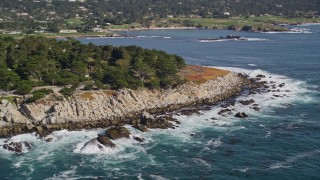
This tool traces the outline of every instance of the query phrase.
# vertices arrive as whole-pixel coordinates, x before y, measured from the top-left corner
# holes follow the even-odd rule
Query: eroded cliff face
[[[150,90],[144,89],[132,91],[128,89],[120,90],[116,92],[108,91],[93,91],[75,95],[67,99],[60,101],[44,101],[40,103],[25,104],[20,106],[13,105],[9,103],[4,103],[0,104],[0,126],[3,130],[7,127],[12,127],[18,125],[26,125],[26,129],[31,129],[36,126],[42,125],[61,124],[82,122],[100,121],[124,118],[143,111],[148,111],[157,112],[167,108],[174,109],[206,101],[213,102],[218,101],[236,94],[240,92],[245,80],[240,76],[230,72],[227,76],[219,77],[214,80],[210,80],[202,84],[195,84],[191,82],[182,85],[178,87],[164,90]]]

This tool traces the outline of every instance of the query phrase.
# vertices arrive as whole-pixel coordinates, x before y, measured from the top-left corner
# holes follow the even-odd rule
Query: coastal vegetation
[[[319,16],[320,4],[318,0],[272,0],[268,1],[244,0],[199,0],[195,1],[183,0],[161,0],[157,1],[139,0],[125,0],[120,2],[119,0],[108,1],[100,0],[76,0],[72,1],[66,0],[40,0],[36,1],[30,0],[4,0],[0,2],[0,33],[16,35],[27,34],[43,34],[46,36],[52,36],[47,33],[76,33],[84,36],[88,33],[98,33],[98,35],[105,34],[108,30],[121,29],[149,28],[166,27],[192,27],[221,28],[226,29],[233,26],[253,26],[254,29],[259,28],[269,29],[273,24],[284,23],[290,23],[319,22]]]
[[[84,90],[103,89],[115,89],[126,88],[135,89],[143,87],[154,89],[155,88],[165,88],[179,84],[185,81],[178,75],[179,70],[186,66],[184,61],[180,56],[168,54],[162,51],[145,49],[136,46],[120,47],[115,47],[108,45],[102,46],[98,46],[91,44],[83,44],[78,41],[70,39],[64,40],[50,39],[42,37],[37,37],[30,36],[20,39],[15,39],[11,37],[0,37],[0,90],[5,91],[11,91],[20,95],[25,95],[33,93],[33,98],[27,101],[32,102],[52,92],[53,91],[44,89],[31,92],[34,87],[45,86],[63,86],[64,88],[60,90],[60,93],[67,96],[72,94],[74,90],[81,86]]]

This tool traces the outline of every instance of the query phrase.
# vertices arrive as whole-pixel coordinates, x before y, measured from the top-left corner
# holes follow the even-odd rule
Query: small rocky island
[[[228,35],[224,37],[222,36],[221,36],[218,38],[209,38],[197,39],[200,41],[247,41],[248,39],[249,38],[242,37],[238,35]]]

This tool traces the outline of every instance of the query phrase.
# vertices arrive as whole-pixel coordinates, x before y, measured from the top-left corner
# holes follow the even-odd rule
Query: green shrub
[[[64,88],[59,91],[62,95],[67,96],[71,96],[75,90],[74,88],[68,88],[66,87]]]
[[[94,88],[94,84],[93,83],[89,83],[85,85],[83,89],[83,90],[88,91],[89,90],[93,90]]]
[[[21,81],[17,86],[17,88],[15,92],[17,94],[21,95],[25,95],[30,94],[30,93],[32,90],[32,86],[26,81]]]
[[[43,98],[47,95],[46,94],[42,92],[37,92],[33,94],[33,96],[27,99],[27,103],[31,103]]]

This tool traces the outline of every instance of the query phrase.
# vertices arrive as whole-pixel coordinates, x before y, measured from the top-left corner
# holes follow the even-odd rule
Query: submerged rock
[[[230,113],[232,111],[229,109],[224,109],[220,111],[219,110],[218,115],[221,115],[226,113]]]
[[[242,112],[238,112],[235,116],[235,117],[240,118],[245,118],[249,116],[246,114],[247,113]]]
[[[137,141],[142,143],[143,141],[144,143],[144,138],[142,138],[134,136],[133,139]]]
[[[248,100],[242,101],[239,102],[243,105],[249,105],[254,103],[255,101],[252,99]]]
[[[85,143],[84,145],[80,150],[80,152],[87,151],[90,149],[97,148],[101,151],[104,149],[102,145],[98,142],[96,138],[92,139]]]
[[[9,151],[11,151],[17,153],[23,153],[26,149],[28,150],[32,148],[32,144],[28,142],[24,141],[20,142],[11,142],[7,144],[5,144],[4,143],[3,148]]]
[[[108,128],[106,131],[106,136],[107,136],[112,139],[114,140],[122,138],[129,138],[130,133],[128,129],[124,127],[115,126],[115,127]]]
[[[262,109],[256,106],[250,108],[256,111],[260,111]]]
[[[258,78],[266,78],[266,76],[261,74],[259,74],[255,77]]]

